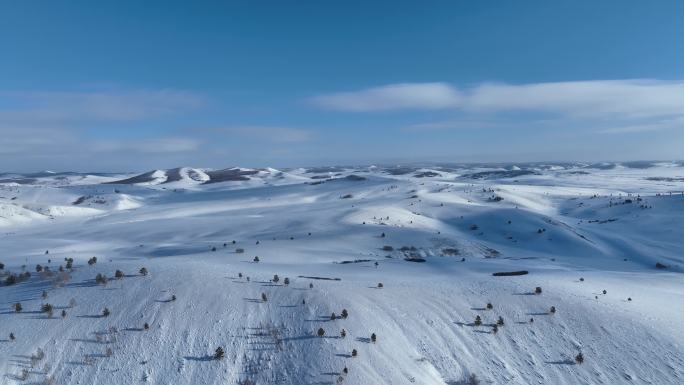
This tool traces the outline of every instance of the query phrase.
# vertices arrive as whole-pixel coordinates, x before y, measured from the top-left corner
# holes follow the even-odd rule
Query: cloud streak
[[[421,109],[432,110],[458,107],[462,102],[462,97],[459,91],[445,83],[403,83],[371,88],[353,92],[342,92],[316,96],[308,100],[315,105],[327,109],[333,110],[363,112],[408,109]]]

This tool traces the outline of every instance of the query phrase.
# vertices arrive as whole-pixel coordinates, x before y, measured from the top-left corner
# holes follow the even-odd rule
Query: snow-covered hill
[[[4,174],[0,185],[0,383],[107,384],[468,384],[473,374],[484,384],[684,384],[684,275],[684,168],[680,163],[639,163],[619,164],[448,165],[335,167],[284,170],[231,168],[220,170],[181,168],[126,175],[41,173],[34,175]],[[499,277],[491,274],[523,270],[529,274]],[[212,359],[218,346],[226,352],[223,360]],[[53,316],[41,311],[42,304],[53,304]],[[106,284],[95,282],[96,274],[105,274]],[[582,365],[574,361],[579,351],[585,356]],[[66,269],[67,259],[73,257],[73,269]],[[17,276],[17,283],[5,284],[10,276]],[[505,324],[493,328],[500,316]]]

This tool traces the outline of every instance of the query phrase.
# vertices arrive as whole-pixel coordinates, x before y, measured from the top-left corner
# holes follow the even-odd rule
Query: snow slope
[[[3,383],[106,384],[338,384],[466,384],[473,373],[484,384],[680,384],[684,382],[683,278],[684,214],[684,167],[670,163],[637,168],[620,165],[534,165],[534,173],[519,173],[525,165],[486,167],[352,167],[282,170],[225,169],[218,173],[197,169],[157,170],[144,181],[107,184],[112,178],[84,184],[79,177],[58,185],[50,174],[28,184],[0,183],[0,257],[2,281],[11,273],[32,272],[31,278],[13,285],[0,285],[0,375]],[[527,270],[529,275],[494,278],[492,272]],[[70,274],[57,273],[66,258],[75,258]],[[43,303],[55,305],[53,317],[39,311]],[[110,278],[105,286],[93,280],[98,272]],[[227,352],[222,360],[211,359],[218,346]],[[35,273],[37,264],[50,267],[51,273]],[[349,311],[349,318],[331,320],[344,309]],[[586,361],[575,365],[574,357],[581,350]],[[492,332],[499,315],[506,323]],[[30,359],[40,348],[46,357]],[[114,271],[121,270],[126,276],[115,280]],[[474,325],[475,315],[480,315],[483,325]],[[12,309],[20,301],[23,312]],[[150,274],[138,274],[143,265]],[[247,170],[246,179],[235,177]],[[112,314],[102,317],[105,306]],[[86,263],[94,255],[98,263]]]

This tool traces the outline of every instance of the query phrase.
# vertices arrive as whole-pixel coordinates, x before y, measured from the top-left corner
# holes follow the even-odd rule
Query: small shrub
[[[50,303],[46,303],[41,305],[41,312],[46,313],[47,313],[51,314],[53,311],[53,305],[49,304]]]
[[[96,276],[95,281],[99,284],[106,285],[106,284],[108,280],[106,276],[106,275],[99,273]]]

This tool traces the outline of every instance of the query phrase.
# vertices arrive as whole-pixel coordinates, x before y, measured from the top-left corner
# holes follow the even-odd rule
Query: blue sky
[[[600,1],[344,1],[21,1],[0,1],[0,162],[2,170],[139,170],[177,166],[222,167],[235,165],[282,167],[325,164],[406,163],[420,161],[510,161],[680,159],[684,141],[684,1]]]

